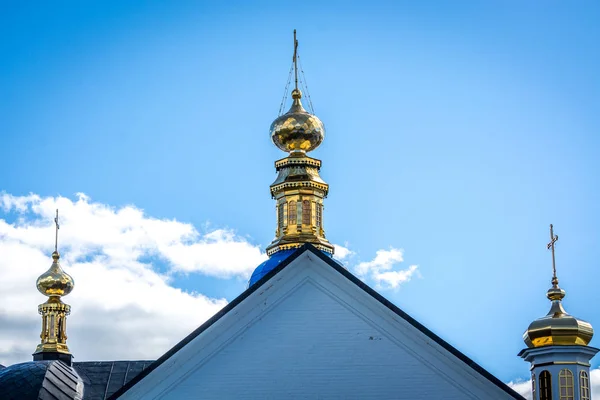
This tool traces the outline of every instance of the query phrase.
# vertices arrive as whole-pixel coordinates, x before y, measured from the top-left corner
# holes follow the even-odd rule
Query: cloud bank
[[[114,207],[92,201],[85,194],[78,194],[74,200],[64,197],[16,196],[0,192],[0,233],[0,275],[4,279],[0,295],[0,363],[6,365],[29,360],[39,340],[41,320],[36,311],[38,305],[47,299],[35,290],[35,281],[50,265],[54,242],[54,218],[56,208],[60,210],[59,250],[63,267],[75,280],[75,290],[63,300],[73,306],[68,324],[69,346],[77,360],[155,359],[227,304],[227,299],[209,297],[199,292],[184,291],[171,285],[174,274],[197,274],[224,279],[247,279],[255,267],[267,258],[261,248],[229,229],[216,229],[199,232],[193,225],[174,220],[153,218],[134,206]],[[376,258],[359,267],[378,282],[393,288],[410,279],[412,272],[392,270],[401,258],[396,255],[383,265],[379,251]],[[346,261],[355,254],[346,246],[336,246],[336,258]],[[399,250],[384,250],[396,254]]]
[[[91,256],[108,258],[115,261],[129,262],[144,257],[157,257],[166,263],[168,268],[173,271],[196,272],[225,279],[234,276],[249,277],[254,267],[267,258],[260,248],[237,236],[230,230],[218,229],[201,234],[191,224],[165,219],[158,219],[146,216],[143,211],[133,206],[127,206],[117,209],[99,203],[91,202],[88,197],[80,193],[75,201],[62,197],[44,198],[34,195],[16,197],[6,194],[0,195],[0,206],[4,212],[15,211],[19,217],[12,225],[0,220],[0,233],[7,241],[28,245],[48,252],[53,244],[54,232],[53,218],[56,208],[60,209],[60,247],[70,260],[79,261]]]
[[[31,359],[31,354],[39,340],[40,318],[35,311],[46,298],[35,290],[34,282],[51,264],[50,254],[53,249],[55,209],[60,209],[59,249],[63,255],[61,262],[67,272],[75,277],[76,288],[65,300],[73,306],[68,326],[69,346],[77,359],[148,359],[157,357],[228,303],[224,298],[210,298],[202,294],[185,292],[170,285],[170,274],[181,271],[186,273],[195,272],[220,278],[247,277],[266,256],[259,248],[229,230],[221,229],[200,233],[192,225],[172,220],[151,218],[132,205],[117,209],[92,201],[81,193],[75,201],[64,197],[14,196],[3,193],[0,197],[0,209],[15,220],[11,224],[0,218],[0,270],[4,283],[0,298],[0,363],[7,364]]]

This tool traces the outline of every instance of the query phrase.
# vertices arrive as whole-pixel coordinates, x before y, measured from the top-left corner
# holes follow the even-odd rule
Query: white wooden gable
[[[293,260],[266,277],[241,296],[227,309],[208,322],[157,362],[155,368],[128,387],[118,399],[282,399],[291,398],[314,399],[494,399],[492,400],[522,398],[469,360],[359,282],[347,272],[313,248],[307,248],[293,256]]]

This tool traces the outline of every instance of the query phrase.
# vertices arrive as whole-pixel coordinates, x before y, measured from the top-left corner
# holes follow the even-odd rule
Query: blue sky
[[[405,265],[418,264],[421,277],[381,293],[504,381],[528,377],[528,366],[515,355],[524,346],[520,335],[532,320],[545,314],[550,306],[544,296],[551,278],[551,256],[545,248],[552,222],[558,235],[557,265],[567,311],[600,326],[600,311],[592,305],[598,277],[595,246],[600,240],[600,141],[599,136],[600,88],[598,51],[600,7],[592,2],[376,2],[148,2],[85,2],[3,4],[0,16],[0,157],[0,189],[7,194],[74,197],[79,191],[112,208],[134,205],[150,216],[187,222],[202,232],[226,227],[262,249],[274,238],[275,214],[268,187],[275,177],[273,161],[285,156],[270,143],[268,129],[278,110],[291,61],[293,28],[298,29],[300,52],[316,113],[328,129],[324,144],[311,155],[323,160],[322,177],[331,185],[323,220],[329,240],[353,250],[349,264],[372,260],[379,249],[404,248]],[[171,278],[173,286],[231,300],[245,288],[243,280],[208,277],[201,273],[180,273]]]

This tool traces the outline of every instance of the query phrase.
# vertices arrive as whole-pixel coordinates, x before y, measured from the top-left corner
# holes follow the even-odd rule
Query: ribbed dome
[[[262,278],[277,267],[280,263],[284,261],[293,254],[298,251],[298,248],[294,248],[292,249],[282,250],[277,252],[273,254],[265,261],[258,266],[253,272],[249,281],[249,287],[253,285]],[[321,250],[323,254],[329,257],[333,258],[333,254],[326,252]],[[336,260],[339,264],[343,266],[340,262]]]
[[[60,266],[59,260],[60,256],[58,252],[56,251],[52,253],[53,263],[47,271],[37,278],[36,285],[39,292],[46,296],[64,296],[69,294],[72,290],[74,286],[74,282],[71,276],[64,272]]]
[[[0,398],[3,400],[37,400],[42,399],[81,400],[84,394],[84,381],[73,367],[66,364],[61,361],[38,361],[21,363],[10,366],[0,371]]]
[[[321,144],[324,138],[325,132],[324,126],[320,119],[314,115],[307,112],[303,107],[300,100],[302,96],[301,90],[295,89],[292,92],[293,104],[288,112],[280,116],[271,124],[270,131],[272,141],[277,147],[283,151],[288,152],[298,151],[307,152],[314,150]]]
[[[564,309],[561,302],[565,295],[565,291],[558,287],[558,280],[553,281],[553,287],[548,290],[547,295],[548,299],[552,302],[551,309],[547,315],[532,322],[522,337],[529,348],[555,345],[588,345],[593,336],[593,328],[589,323],[568,314]]]
[[[259,265],[253,272],[249,281],[249,286],[253,285],[272,270],[276,268],[279,264],[296,251],[296,249],[286,250],[280,251],[274,254],[268,259]]]

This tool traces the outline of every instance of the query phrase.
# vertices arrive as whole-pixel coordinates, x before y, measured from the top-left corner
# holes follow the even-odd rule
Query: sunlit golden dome
[[[324,138],[325,132],[324,126],[320,119],[314,115],[309,113],[304,109],[300,100],[302,96],[302,92],[297,88],[292,91],[293,104],[288,112],[280,116],[271,124],[270,131],[272,141],[281,150],[287,152],[308,152],[314,150],[320,145]]]
[[[565,291],[558,287],[558,280],[554,277],[552,281],[553,285],[547,292],[548,299],[552,302],[550,311],[547,315],[532,322],[522,337],[529,348],[555,345],[588,345],[593,336],[593,329],[590,323],[586,322],[568,314],[564,309],[561,302],[565,295]]]
[[[37,278],[36,285],[39,292],[46,296],[63,296],[67,295],[72,291],[74,284],[72,277],[62,270],[59,262],[60,254],[55,250],[52,254],[53,262],[49,269]]]

